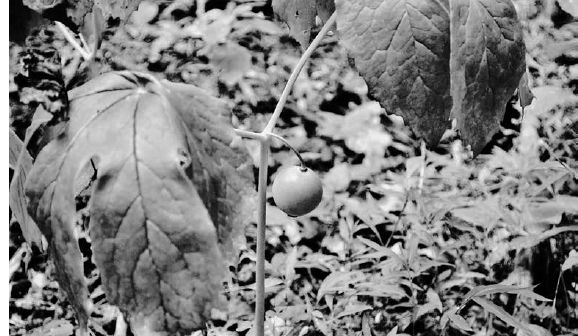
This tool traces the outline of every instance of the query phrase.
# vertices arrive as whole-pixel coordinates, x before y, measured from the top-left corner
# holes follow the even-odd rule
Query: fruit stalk
[[[300,162],[301,167],[304,168],[305,168],[305,164],[303,159],[301,155],[287,140],[282,137],[278,135],[273,133],[269,133],[269,135],[279,140],[285,144],[289,149],[291,149],[298,158]]]

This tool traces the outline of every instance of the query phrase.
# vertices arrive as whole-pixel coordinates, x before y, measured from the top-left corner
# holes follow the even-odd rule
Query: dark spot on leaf
[[[178,149],[179,164],[183,169],[187,169],[190,166],[191,162],[191,158],[189,154],[185,149],[181,148]]]

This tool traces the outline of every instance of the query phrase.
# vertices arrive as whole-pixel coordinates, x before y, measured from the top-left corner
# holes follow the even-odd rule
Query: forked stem
[[[288,145],[286,141],[280,137],[273,134],[272,131],[284,107],[295,82],[304,66],[336,20],[336,14],[333,13],[302,56],[293,71],[285,87],[273,113],[268,123],[262,132],[258,133],[240,130],[236,130],[237,134],[243,137],[251,138],[260,141],[259,175],[258,188],[258,210],[257,233],[257,252],[256,275],[256,292],[255,321],[254,328],[256,336],[264,336],[265,302],[265,289],[264,284],[265,276],[264,272],[265,258],[266,209],[267,200],[266,198],[268,167],[271,137],[279,138]],[[298,156],[303,164],[302,158],[293,147],[289,146]]]

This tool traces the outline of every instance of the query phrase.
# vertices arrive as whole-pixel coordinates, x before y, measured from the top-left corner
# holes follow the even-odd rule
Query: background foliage
[[[450,131],[435,151],[427,151],[425,166],[418,142],[400,118],[389,115],[368,97],[368,87],[349,65],[347,55],[334,36],[326,38],[297,82],[280,123],[279,133],[302,153],[309,166],[323,175],[324,198],[319,208],[306,217],[290,218],[275,208],[269,197],[267,261],[267,330],[272,335],[440,335],[445,324],[447,334],[514,335],[524,330],[537,335],[573,335],[578,328],[576,251],[576,181],[577,70],[574,38],[578,26],[564,2],[516,2],[523,23],[530,85],[537,100],[520,119],[521,107],[514,100],[509,104],[501,132],[479,157],[474,160]],[[240,129],[262,129],[301,51],[300,45],[278,23],[272,23],[272,8],[262,1],[208,2],[206,11],[200,11],[194,1],[144,2],[125,26],[106,32],[96,63],[85,68],[80,58],[52,27],[27,40],[27,49],[11,43],[11,126],[15,137],[26,141],[32,158],[43,144],[42,137],[24,139],[37,105],[58,114],[58,95],[107,70],[146,71],[161,79],[194,84],[226,99],[234,111],[233,124]],[[70,335],[73,331],[72,309],[54,282],[54,267],[41,250],[41,238],[33,248],[23,240],[24,227],[13,208],[10,229],[10,335]],[[248,335],[252,320],[255,225],[246,229],[247,241],[225,287],[230,309],[212,312],[211,332],[220,335]],[[95,335],[114,335],[117,310],[107,303],[86,232],[89,216],[85,209],[88,192],[81,192],[77,198],[77,229],[91,300],[96,309],[90,327]],[[295,156],[280,144],[275,144],[270,163],[271,179],[282,165],[297,164]],[[43,80],[42,85],[31,81],[34,71],[45,73],[46,64],[57,64],[61,56],[63,68],[47,68],[64,74],[64,81]],[[259,147],[247,140],[248,149],[256,159]],[[54,95],[39,94],[38,87],[53,89]],[[527,291],[514,291],[511,286],[522,286]],[[53,46],[60,52],[56,57],[49,47]]]

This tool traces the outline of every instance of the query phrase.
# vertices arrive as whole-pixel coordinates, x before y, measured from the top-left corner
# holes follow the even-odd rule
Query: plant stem
[[[281,114],[294,84],[304,66],[336,20],[336,14],[333,13],[311,44],[304,53],[293,71],[286,85],[271,117],[263,131],[259,133],[237,130],[236,131],[238,135],[259,140],[260,142],[260,156],[258,190],[257,252],[256,279],[256,295],[254,328],[256,336],[264,336],[265,305],[265,292],[264,283],[265,277],[264,273],[265,257],[266,210],[267,201],[266,196],[268,169],[268,161],[270,149],[271,136],[274,136],[272,132],[280,115]],[[201,3],[205,0],[198,0]]]
[[[259,170],[258,193],[258,211],[257,234],[257,251],[256,274],[256,297],[255,320],[254,328],[256,336],[264,336],[265,298],[264,280],[265,250],[266,216],[266,206],[267,202],[266,197],[268,169],[268,162],[270,146],[270,139],[267,135],[260,143],[260,159]]]
[[[286,103],[288,97],[301,71],[315,49],[317,48],[324,37],[336,21],[336,13],[334,12],[324,25],[320,31],[301,57],[298,63],[291,74],[289,79],[285,87],[273,113],[268,123],[262,133],[271,133]]]
[[[298,151],[284,138],[283,137],[273,133],[268,133],[268,135],[273,137],[281,141],[282,142],[294,152],[300,161],[301,167],[304,168],[306,167],[305,163],[302,157]]]

